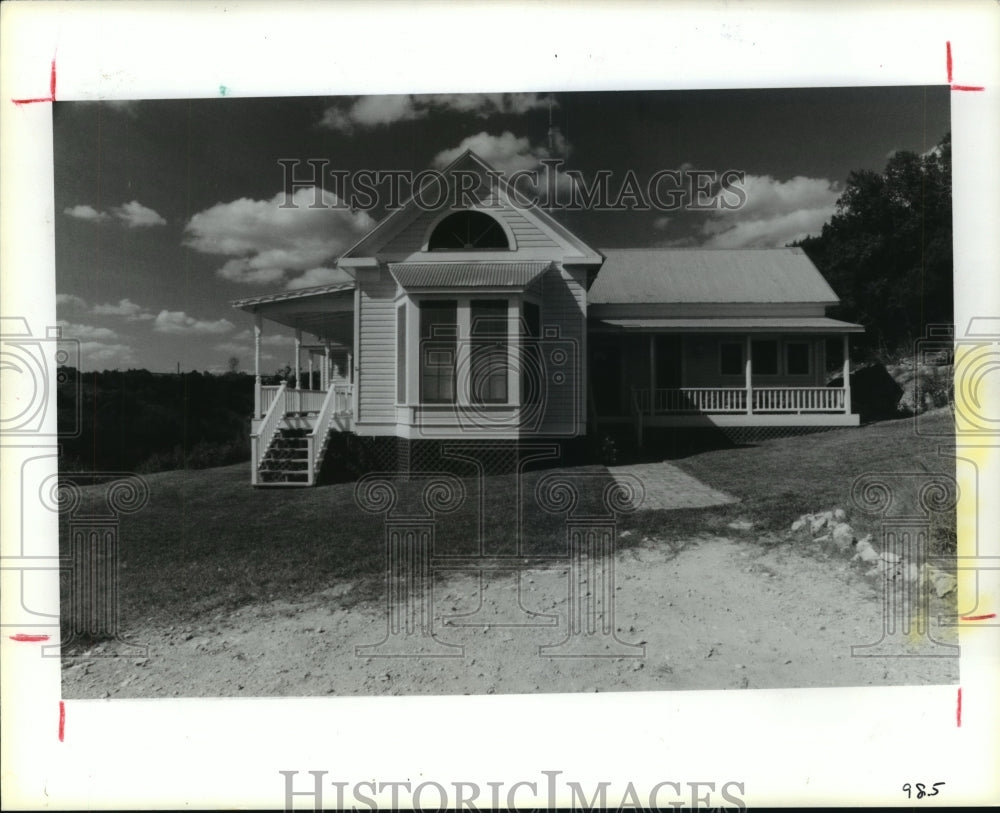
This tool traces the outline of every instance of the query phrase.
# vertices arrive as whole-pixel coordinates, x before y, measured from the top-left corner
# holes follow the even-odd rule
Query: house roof
[[[708,333],[722,332],[757,333],[779,332],[788,333],[800,332],[807,333],[847,333],[864,332],[863,326],[826,317],[707,317],[703,318],[625,318],[591,319],[591,329],[617,331],[697,332]]]
[[[538,261],[534,262],[446,262],[424,263],[389,263],[389,270],[402,287],[407,290],[420,289],[467,287],[480,288],[524,288],[551,266],[550,262]]]
[[[233,308],[252,310],[253,306],[275,302],[280,302],[352,291],[355,287],[355,282],[335,283],[324,285],[277,292],[254,297],[235,300],[230,303]]]
[[[690,303],[800,303],[835,304],[840,300],[800,247],[772,249],[602,249],[606,259],[587,295],[589,304]]]
[[[388,241],[401,223],[410,221],[425,210],[415,202],[415,195],[411,195],[401,206],[390,212],[340,257],[345,270],[354,267],[362,260],[377,252],[382,242]],[[575,252],[566,255],[565,260],[574,264],[599,265],[601,261],[600,253],[591,248],[554,217],[538,205],[522,206],[515,207],[526,217],[534,220]],[[467,167],[490,178],[502,194],[501,200],[511,200],[511,187],[506,178],[472,150],[467,149],[437,174],[439,178],[444,178],[447,184],[455,184],[454,174],[460,168]],[[440,210],[444,212],[464,208],[441,205]],[[425,183],[432,184],[438,182],[435,177]]]

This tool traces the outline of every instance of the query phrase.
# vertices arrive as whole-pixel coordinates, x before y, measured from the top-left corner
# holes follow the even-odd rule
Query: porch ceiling
[[[824,317],[742,317],[738,318],[624,318],[591,320],[591,330],[611,332],[630,332],[635,331],[677,333],[701,332],[706,333],[814,333],[835,334],[864,332],[864,328],[860,325]]]
[[[354,283],[347,283],[284,292],[234,301],[232,306],[250,313],[259,314],[266,320],[314,335],[321,339],[348,346],[353,345],[354,295]]]

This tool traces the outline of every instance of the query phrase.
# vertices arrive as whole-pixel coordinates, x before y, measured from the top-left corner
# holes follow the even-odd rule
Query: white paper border
[[[973,3],[529,3],[3,3],[0,90],[2,117],[2,313],[24,315],[33,326],[55,324],[51,105],[13,106],[9,100],[47,95],[51,59],[57,59],[59,99],[214,97],[222,84],[232,96],[332,95],[357,93],[945,84],[945,41],[952,42],[956,83],[985,85],[985,91],[952,93],[957,327],[973,317],[998,314],[1000,73],[996,37],[1000,6],[987,0]],[[59,662],[42,662],[34,649],[3,640],[3,799],[6,807],[276,807],[284,804],[281,770],[324,770],[339,780],[543,781],[542,770],[562,770],[564,780],[648,788],[660,781],[744,782],[747,804],[902,804],[901,783],[945,781],[947,792],[920,804],[972,804],[998,800],[996,631],[962,629],[963,725],[955,726],[956,686],[930,687],[597,695],[299,700],[67,701],[65,742],[58,742]],[[11,508],[9,486],[25,450],[3,449],[3,552],[21,527]],[[980,552],[997,555],[995,536],[984,532]],[[998,528],[995,510],[980,515],[987,530]],[[998,603],[995,577],[988,602]],[[44,530],[55,539],[51,514]]]

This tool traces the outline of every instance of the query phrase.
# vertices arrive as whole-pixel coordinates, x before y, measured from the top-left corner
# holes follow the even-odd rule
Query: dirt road
[[[125,634],[132,642],[149,644],[148,659],[111,657],[117,646],[109,643],[63,663],[63,695],[67,698],[457,694],[814,687],[953,683],[958,679],[958,658],[852,658],[851,647],[877,641],[883,633],[879,588],[842,555],[790,542],[768,546],[755,541],[706,536],[681,545],[647,539],[617,554],[614,583],[616,638],[639,647],[626,649],[610,638],[599,639],[604,657],[548,657],[539,654],[539,646],[557,644],[567,635],[568,571],[564,565],[521,571],[520,606],[536,616],[515,610],[519,579],[512,573],[494,574],[481,585],[475,573],[458,573],[434,584],[434,634],[454,657],[416,658],[358,656],[355,646],[377,643],[386,637],[387,611],[384,601],[343,604],[353,585],[342,584],[294,603],[270,603],[208,618],[199,627],[126,626]],[[478,610],[493,621],[489,626],[446,626],[442,620]],[[557,626],[502,626],[496,622],[522,622],[528,618]],[[954,635],[934,631],[937,638],[954,643]]]

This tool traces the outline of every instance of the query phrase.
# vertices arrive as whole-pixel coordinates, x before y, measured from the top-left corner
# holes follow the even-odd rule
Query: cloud
[[[97,341],[83,341],[80,346],[81,356],[81,367],[87,369],[106,368],[110,366],[119,367],[135,363],[134,353],[131,347],[119,343],[109,344]]]
[[[64,320],[58,320],[57,324],[62,328],[64,337],[80,339],[103,340],[115,340],[119,338],[115,331],[106,328],[69,322]]]
[[[134,119],[138,117],[138,102],[135,100],[101,100],[102,104],[115,111],[126,115]]]
[[[497,136],[484,131],[465,138],[455,147],[439,152],[433,160],[433,167],[440,169],[448,165],[467,150],[471,150],[497,170],[507,175],[523,170],[530,170],[538,166],[541,159],[549,156],[547,148],[533,145],[527,137],[518,137],[508,130]]]
[[[150,320],[155,318],[154,314],[137,304],[132,302],[128,298],[123,298],[116,304],[102,304],[94,306],[93,311],[94,315],[110,315],[123,317],[130,321],[143,321]]]
[[[185,245],[202,253],[231,257],[216,272],[218,276],[236,282],[262,284],[278,283],[299,272],[309,272],[324,266],[374,227],[375,222],[366,212],[349,210],[339,203],[337,196],[324,190],[320,194],[324,208],[310,208],[316,200],[317,188],[298,188],[291,199],[292,207],[283,207],[287,197],[281,191],[268,201],[244,198],[226,203],[219,203],[193,216],[185,228]]]
[[[235,328],[234,324],[225,318],[214,321],[199,320],[189,316],[183,311],[172,311],[162,310],[155,318],[153,329],[158,332],[172,334],[218,335],[227,333]]]
[[[62,307],[77,310],[86,310],[87,304],[85,300],[75,295],[69,294],[56,294],[56,301],[57,307]]]
[[[113,216],[130,228],[147,227],[166,224],[166,220],[154,210],[141,204],[136,200],[112,208],[110,212],[102,212],[89,205],[82,204],[64,209],[64,213],[73,218],[96,223],[105,222]]]
[[[747,175],[742,186],[746,193],[746,203],[739,208],[731,210],[714,209],[701,229],[702,245],[709,248],[780,247],[813,234],[818,234],[835,212],[836,202],[841,193],[838,183],[826,179],[798,176],[786,181],[779,181],[768,175],[761,176]],[[734,200],[734,194],[719,193],[729,200]]]
[[[495,136],[483,131],[464,139],[455,147],[439,152],[433,160],[433,167],[443,169],[467,150],[471,150],[509,180],[514,173],[525,171],[538,173],[538,184],[534,183],[529,176],[519,176],[515,185],[520,192],[529,195],[533,193],[544,195],[545,170],[540,161],[551,157],[565,157],[571,152],[571,145],[559,132],[555,133],[554,145],[556,152],[554,156],[547,146],[532,143],[527,137],[514,135],[510,130]],[[559,171],[555,176],[557,197],[568,195],[575,182],[566,172]]]
[[[417,109],[412,96],[404,95],[379,95],[362,97],[347,108],[335,106],[326,109],[320,123],[324,127],[346,133],[354,132],[355,128],[370,129],[400,121],[413,120],[427,115],[427,108]]]
[[[76,219],[97,223],[104,222],[111,217],[106,213],[98,211],[91,206],[84,204],[80,204],[75,206],[66,208],[64,214]]]
[[[166,220],[154,210],[143,205],[137,201],[133,201],[113,208],[112,213],[130,228],[143,228],[166,224]]]
[[[286,285],[286,289],[293,290],[322,285],[351,282],[352,278],[348,273],[339,268],[317,267],[307,271],[299,277],[293,279]]]
[[[532,93],[519,94],[497,93],[489,94],[386,95],[364,96],[347,105],[337,104],[324,110],[319,126],[349,134],[357,130],[367,130],[399,122],[424,118],[432,112],[455,112],[485,118],[495,115],[522,115],[530,111],[547,107],[550,102],[550,97]]]

